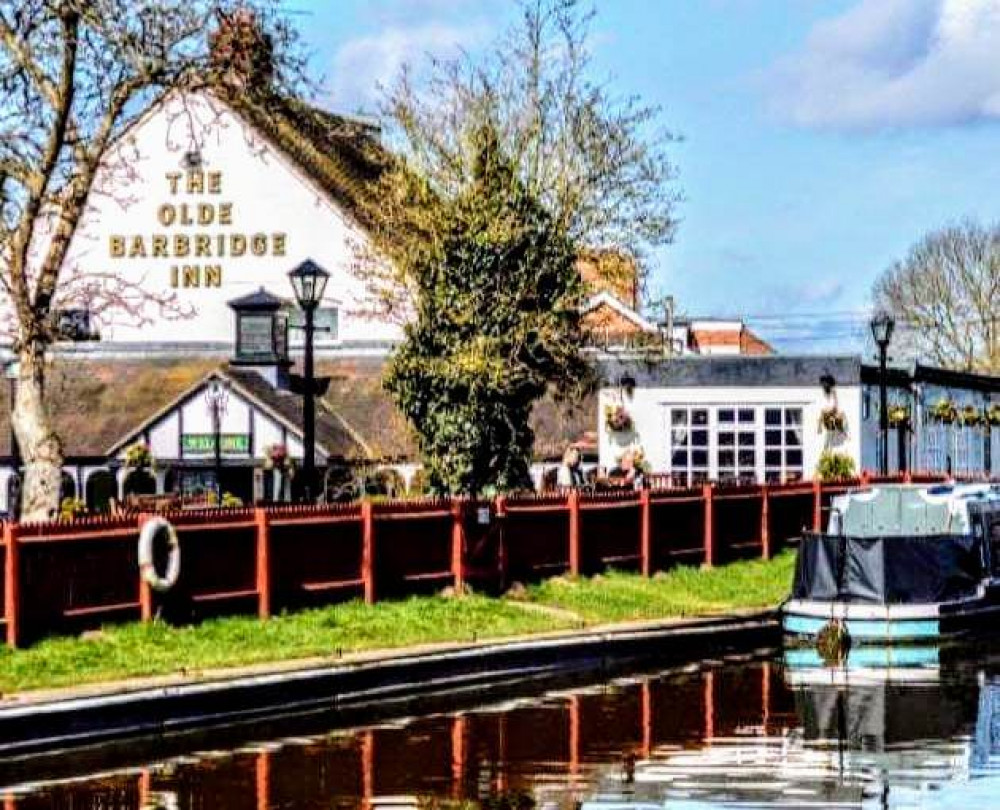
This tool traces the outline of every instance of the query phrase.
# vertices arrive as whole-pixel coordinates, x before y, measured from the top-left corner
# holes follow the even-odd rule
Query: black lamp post
[[[214,461],[216,497],[216,505],[221,507],[223,494],[222,483],[222,417],[226,410],[228,395],[225,387],[221,381],[215,379],[206,390],[205,397],[212,418],[214,449]]]
[[[316,386],[313,359],[314,337],[314,314],[323,296],[329,276],[328,272],[308,258],[288,273],[297,301],[305,316],[303,415],[303,462],[301,492],[303,501],[311,501],[314,497],[316,473],[315,454],[315,402]]]
[[[886,312],[880,312],[872,318],[870,325],[871,331],[879,352],[879,368],[880,404],[879,425],[880,435],[878,464],[880,475],[888,475],[888,407],[887,384],[887,353],[895,324],[894,320]]]

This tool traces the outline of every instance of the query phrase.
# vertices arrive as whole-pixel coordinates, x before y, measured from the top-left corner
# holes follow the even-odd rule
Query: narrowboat
[[[846,645],[920,643],[974,631],[1000,628],[1000,487],[989,484],[952,484],[930,485],[877,485],[833,498],[826,533],[805,533],[799,545],[792,594],[782,607],[782,622],[787,641],[823,644],[833,634]]]

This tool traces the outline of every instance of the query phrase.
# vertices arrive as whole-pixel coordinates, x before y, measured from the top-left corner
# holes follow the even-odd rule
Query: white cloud
[[[781,60],[767,73],[766,82],[772,106],[780,116],[800,126],[846,130],[951,125],[1000,119],[1000,0],[862,0],[844,14],[816,23],[799,51]]]
[[[345,43],[337,52],[334,58],[330,80],[332,105],[338,109],[372,108],[377,100],[379,85],[389,85],[405,63],[419,65],[428,54],[441,58],[457,55],[461,49],[469,49],[480,43],[488,32],[488,28],[480,22],[463,25],[431,22],[412,26],[390,26],[373,35],[356,38]]]

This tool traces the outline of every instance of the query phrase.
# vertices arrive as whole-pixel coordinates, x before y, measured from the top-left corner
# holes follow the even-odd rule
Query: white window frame
[[[722,482],[720,470],[727,470],[726,482],[765,482],[769,474],[781,481],[804,479],[806,471],[806,440],[805,426],[807,403],[796,401],[758,402],[753,403],[713,402],[661,402],[664,423],[666,469],[678,484],[696,485],[695,475],[705,474],[708,481]],[[676,427],[687,431],[687,440],[683,447],[675,446],[673,416],[676,411],[686,413],[686,423]],[[690,441],[692,429],[707,430],[707,444],[703,447],[695,447]],[[781,431],[781,443],[777,447],[766,444],[766,433],[768,429]],[[781,425],[768,427],[766,421],[768,409],[781,411]],[[754,465],[740,465],[739,460],[740,449],[754,452]],[[692,426],[692,413],[696,411],[708,412],[705,426]],[[693,451],[707,450],[707,465],[693,465]],[[780,465],[767,465],[766,460],[767,450],[780,451]],[[786,431],[797,428],[800,432],[799,445],[788,443]],[[734,454],[734,465],[720,465],[720,454],[731,450]],[[687,463],[682,467],[674,466],[674,452],[687,452]],[[755,437],[752,445],[740,445],[740,433],[751,433]],[[735,444],[731,446],[720,444],[721,434],[732,432]],[[720,411],[734,411],[734,422],[720,422]],[[796,465],[788,461],[789,450],[801,452],[801,462]],[[800,415],[798,425],[788,419],[788,411],[797,411]],[[752,420],[744,414],[744,418],[740,420],[740,411],[752,411]]]

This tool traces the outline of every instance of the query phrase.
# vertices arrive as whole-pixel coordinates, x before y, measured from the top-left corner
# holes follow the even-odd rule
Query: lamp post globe
[[[329,273],[309,258],[290,271],[288,275],[299,306],[305,311],[316,308],[322,299],[329,277]]]
[[[888,349],[896,323],[891,316],[883,310],[873,316],[870,322],[871,333],[879,351],[879,387],[880,397],[878,470],[881,475],[888,475],[888,428],[887,363]]]
[[[313,356],[314,344],[314,317],[315,311],[322,299],[330,274],[311,259],[307,259],[291,270],[288,275],[298,303],[304,314],[303,415],[303,464],[299,489],[301,500],[308,502],[315,500],[316,494],[315,435],[315,377]]]
[[[889,314],[884,311],[880,311],[873,316],[870,323],[870,328],[875,342],[881,351],[887,348],[890,342],[895,328],[895,321]]]

